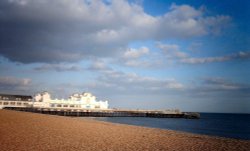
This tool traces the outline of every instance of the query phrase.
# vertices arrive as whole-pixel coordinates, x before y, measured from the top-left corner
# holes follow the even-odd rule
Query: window
[[[9,105],[9,102],[4,102],[3,105]]]
[[[51,107],[55,107],[55,104],[51,104]]]
[[[63,107],[68,107],[68,105],[63,105]]]
[[[0,102],[0,105],[2,105],[2,102]]]
[[[60,104],[58,104],[57,107],[62,107],[62,105]]]
[[[74,105],[70,105],[71,109],[72,108],[76,107]]]
[[[14,105],[15,105],[15,102],[12,102],[9,104]]]
[[[23,103],[23,105],[27,106],[29,104],[27,103]]]
[[[17,102],[17,106],[21,106],[21,102]]]

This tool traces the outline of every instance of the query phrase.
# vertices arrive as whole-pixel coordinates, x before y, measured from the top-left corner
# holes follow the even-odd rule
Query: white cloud
[[[170,7],[170,11],[160,18],[160,28],[164,28],[164,26],[166,30],[162,31],[162,36],[166,35],[176,37],[183,37],[181,38],[193,36],[204,35],[208,33],[206,29],[206,25],[204,24],[203,26],[200,22],[200,19],[203,18],[203,12],[192,7],[188,5],[182,5],[178,6],[174,4]]]
[[[148,47],[143,46],[139,48],[138,49],[132,48],[127,49],[120,57],[116,59],[116,62],[119,64],[124,65],[130,67],[150,68],[157,68],[162,65],[162,56],[155,52],[150,50]]]
[[[228,61],[232,60],[241,59],[250,59],[250,52],[248,51],[242,52],[244,51],[242,51],[232,54],[219,57],[215,56],[217,57],[210,57],[198,58],[188,57],[190,58],[185,58],[180,60],[181,63],[192,64],[201,64],[205,63],[220,62]]]
[[[185,58],[189,56],[184,52],[181,51],[179,45],[173,44],[163,44],[159,43],[157,44],[159,48],[163,50],[163,52],[166,56],[168,58],[178,58],[176,59],[181,58]]]
[[[80,71],[84,70],[80,67],[76,65],[64,64],[44,64],[38,67],[33,68],[38,71],[44,71],[53,70],[58,72],[69,71]]]
[[[0,79],[0,89],[1,93],[11,93],[20,94],[24,92],[29,92],[25,94],[30,94],[31,91],[32,93],[31,85],[32,87],[32,80],[29,78],[19,78],[8,76],[1,76]]]
[[[204,18],[201,19],[201,24],[205,26],[203,27],[209,28],[211,29],[207,29],[207,32],[209,32],[216,35],[220,34],[225,25],[225,23],[226,23],[230,20],[232,19],[228,16],[222,15],[218,15],[216,16],[211,16]]]
[[[248,59],[250,58],[250,51],[244,51],[246,52],[241,51],[239,52],[238,53],[233,55],[233,57],[237,58]]]
[[[29,86],[27,85],[31,84],[31,79],[27,78],[19,78],[11,77],[5,76],[7,77],[0,77],[0,84],[2,87],[15,86]]]
[[[191,54],[189,54],[181,50],[180,46],[175,44],[167,44],[157,43],[157,47],[161,49],[162,50],[165,57],[165,58],[170,59],[168,60],[175,63],[190,64],[200,64],[218,62],[223,62],[227,61],[240,59],[242,60],[246,59],[250,59],[250,52],[248,51],[240,51],[235,53],[229,54],[223,56],[205,57],[192,57]]]
[[[88,85],[90,88],[97,89],[101,91],[107,91],[112,92],[116,91],[127,92],[139,93],[153,90],[154,91],[175,90],[181,90],[185,87],[182,83],[177,81],[173,78],[164,78],[164,79],[147,76],[142,76],[137,74],[133,72],[130,72],[118,71],[108,66],[108,63],[102,60],[92,60],[92,64],[87,69],[98,74],[97,75],[94,81],[89,81]]]
[[[108,64],[106,61],[98,59],[94,59],[90,62],[92,62],[90,66],[91,67],[89,67],[86,69],[97,71],[107,71],[112,70],[110,69],[112,68],[108,67],[107,63]]]
[[[219,77],[211,77],[209,78],[204,78],[203,81],[202,85],[203,89],[212,90],[237,90],[249,88],[249,86],[245,84],[233,82],[227,79]]]
[[[124,54],[124,58],[129,59],[138,58],[144,55],[150,54],[149,53],[149,49],[146,47],[142,47],[138,49],[131,48],[127,50]]]
[[[175,64],[202,64],[206,63],[223,62],[235,60],[243,60],[250,59],[250,52],[248,51],[240,51],[235,53],[229,54],[223,55],[225,56],[202,57],[192,57],[191,53],[189,53],[182,51],[180,46],[176,44],[165,44],[157,42],[157,47],[161,49],[161,52],[157,52],[149,51],[149,49],[145,47],[141,47],[140,49],[130,49],[125,52],[121,58],[118,58],[118,62],[123,65],[131,67],[150,68],[160,68]]]
[[[149,61],[135,60],[125,60],[127,61],[123,62],[126,66],[133,67],[149,67],[150,64]]]
[[[144,76],[137,75],[136,73],[127,73],[119,71],[116,71],[111,68],[107,68],[103,69],[101,68],[98,70],[99,69],[95,70],[100,73],[96,80],[94,81],[98,81],[94,84],[92,82],[91,86],[93,86],[96,88],[101,88],[103,89],[108,88],[114,91],[117,89],[124,91],[134,91],[135,93],[139,91],[148,91],[155,90],[159,91],[166,90],[179,90],[184,88],[184,85],[174,79],[170,78],[171,79],[160,79],[152,77]]]
[[[183,38],[201,36],[220,32],[230,21],[230,17],[221,15],[219,16],[207,16],[206,12],[188,5],[172,5],[167,13],[160,16],[153,16],[145,12],[142,7],[136,4],[121,0],[117,0],[106,3],[103,1],[64,0],[58,0],[54,1],[46,0],[41,1],[21,0],[14,0],[10,1],[0,1],[1,8],[8,8],[1,11],[0,23],[2,28],[0,36],[1,43],[0,50],[1,55],[11,60],[25,63],[40,62],[76,62],[84,59],[89,56],[106,57],[112,57],[121,52],[127,47],[129,43],[135,40],[162,40],[176,38]],[[177,56],[183,56],[184,54],[177,54]]]

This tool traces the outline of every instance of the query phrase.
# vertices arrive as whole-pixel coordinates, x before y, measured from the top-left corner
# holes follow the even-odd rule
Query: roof
[[[33,96],[23,95],[19,95],[5,94],[0,94],[0,98],[2,99],[4,97],[8,98],[8,100],[23,101],[28,101],[33,98],[31,97]],[[16,99],[19,98],[18,100]]]

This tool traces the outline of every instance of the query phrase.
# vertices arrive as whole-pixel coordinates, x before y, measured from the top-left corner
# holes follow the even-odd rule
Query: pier
[[[157,110],[156,111],[148,110],[130,110],[110,109],[104,110],[84,109],[66,109],[59,108],[61,109],[49,108],[42,108],[22,107],[6,107],[3,109],[12,110],[21,111],[37,113],[63,116],[82,117],[143,117],[162,118],[180,118],[197,119],[200,117],[199,113],[189,112],[169,112]]]
[[[45,114],[58,115],[62,116],[83,117],[143,117],[166,118],[184,118],[197,119],[200,117],[199,113],[187,112],[181,112],[177,109],[171,110],[136,110],[116,109],[112,109],[108,108],[108,101],[97,101],[95,96],[90,93],[83,92],[82,94],[74,94],[70,96],[68,100],[51,99],[50,95],[47,91],[42,93],[38,93],[35,97],[23,95],[18,95],[0,94],[0,109],[4,109],[20,111],[31,112]]]

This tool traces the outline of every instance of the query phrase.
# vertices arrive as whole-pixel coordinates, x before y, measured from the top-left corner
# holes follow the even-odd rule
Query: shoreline
[[[113,123],[91,119],[82,119],[67,117],[50,115],[38,114],[23,112],[4,110],[0,110],[0,142],[1,150],[5,151],[10,150],[71,150],[195,150],[247,150],[250,145],[250,140],[243,140],[198,134],[179,131],[130,125],[117,123]]]

